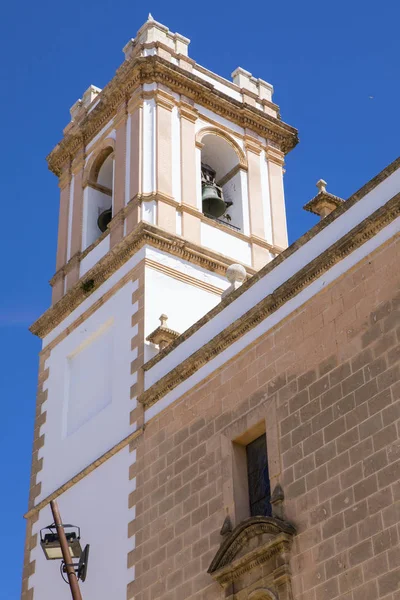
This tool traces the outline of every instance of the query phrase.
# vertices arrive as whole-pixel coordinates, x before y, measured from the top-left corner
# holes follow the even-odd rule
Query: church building
[[[320,216],[319,223],[288,247],[283,180],[285,155],[298,144],[297,130],[283,121],[270,84],[238,66],[230,81],[199,65],[189,54],[189,40],[150,17],[123,49],[125,59],[104,90],[91,85],[70,110],[71,120],[47,160],[60,185],[60,201],[56,270],[51,280],[52,304],[30,329],[42,339],[21,600],[68,600],[72,596],[58,551],[51,506],[57,500],[84,600],[400,600],[400,158],[345,200],[327,191],[327,183],[320,179],[316,196],[303,208]]]

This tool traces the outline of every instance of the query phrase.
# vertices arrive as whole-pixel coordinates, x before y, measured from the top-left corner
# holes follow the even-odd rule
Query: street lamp
[[[70,587],[73,600],[82,600],[78,580],[85,581],[87,573],[88,560],[89,554],[89,545],[86,545],[83,552],[80,543],[80,528],[73,525],[62,524],[62,522],[57,503],[54,499],[50,504],[54,520],[54,523],[44,528],[40,532],[40,543],[47,560],[61,560],[60,571],[63,579]],[[78,562],[73,562],[73,559],[78,559]],[[64,574],[67,574],[68,579],[65,579]]]
[[[63,556],[58,533],[55,524],[53,524],[46,527],[40,531],[40,543],[47,560],[62,560]],[[80,543],[80,528],[72,525],[63,525],[71,557],[79,559],[82,553],[82,549]],[[47,531],[50,533],[43,533]]]

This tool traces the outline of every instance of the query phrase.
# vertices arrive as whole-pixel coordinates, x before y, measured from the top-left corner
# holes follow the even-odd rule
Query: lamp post
[[[57,502],[53,499],[50,503],[56,529],[59,537],[62,554],[73,600],[82,600],[81,594],[77,577],[75,572],[75,568],[73,564],[69,547],[63,525],[62,524]]]
[[[78,580],[85,581],[86,577],[89,551],[89,545],[86,546],[82,553],[80,542],[80,528],[70,525],[63,525],[56,500],[51,500],[50,505],[54,521],[54,524],[49,526],[41,531],[41,544],[47,560],[62,560],[61,569],[61,574],[64,580],[69,584],[73,600],[82,600],[82,596],[80,590]],[[79,563],[73,563],[73,558],[79,558]],[[68,581],[64,578],[63,573],[67,573]],[[42,532],[48,530],[51,532],[44,535]],[[66,533],[65,528],[71,530]]]

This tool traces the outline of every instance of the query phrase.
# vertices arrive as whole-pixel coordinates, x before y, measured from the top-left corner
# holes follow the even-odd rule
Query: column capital
[[[266,156],[268,160],[275,163],[280,166],[284,166],[284,158],[285,156],[283,152],[278,148],[269,144],[265,147],[265,150]]]
[[[193,123],[195,123],[197,119],[199,114],[197,110],[191,105],[185,102],[180,101],[182,102],[179,103],[179,108],[181,117]]]
[[[127,112],[127,103],[122,103],[118,108],[116,114],[114,118],[114,124],[115,128],[118,128],[122,123],[122,125],[126,123],[128,115]]]
[[[254,137],[246,134],[244,137],[244,143],[246,150],[254,153],[260,155],[262,151],[262,145],[260,141]]]
[[[176,106],[176,101],[174,97],[170,94],[160,89],[158,89],[154,91],[154,97],[157,106],[160,106],[170,111]]]
[[[128,101],[127,104],[127,110],[130,114],[134,112],[138,108],[142,108],[143,106],[143,92],[142,88],[138,88],[132,95]]]
[[[68,168],[63,171],[59,177],[58,185],[60,189],[62,189],[66,187],[66,186],[70,184],[72,176],[71,169],[71,165],[69,165]]]
[[[75,174],[84,168],[86,155],[85,152],[84,147],[83,147],[77,151],[72,161],[71,168],[72,174]]]

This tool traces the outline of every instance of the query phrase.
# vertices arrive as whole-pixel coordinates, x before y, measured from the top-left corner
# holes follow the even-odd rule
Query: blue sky
[[[400,16],[400,4],[395,0],[380,3],[355,0],[323,2],[315,0],[257,1],[250,3],[227,2],[203,3],[155,0],[150,4],[121,0],[84,0],[73,4],[23,0],[3,4],[0,25],[0,113],[2,117],[1,179],[3,231],[0,240],[2,263],[2,292],[0,296],[0,333],[1,337],[0,386],[2,406],[2,426],[0,430],[0,455],[2,463],[0,574],[5,600],[19,599],[24,535],[23,515],[27,505],[39,343],[28,331],[28,326],[49,306],[50,288],[47,283],[54,272],[57,230],[58,198],[57,180],[47,169],[45,157],[61,137],[61,133],[69,118],[69,108],[92,83],[103,88],[123,60],[122,48],[152,12],[155,19],[192,39],[189,55],[208,68],[228,78],[238,65],[275,85],[274,99],[280,106],[283,120],[299,129],[300,143],[287,158],[285,181],[289,234],[291,243],[318,220],[301,208],[316,193],[315,182],[320,178],[327,179],[329,192],[346,198],[398,156],[399,118],[398,24]]]

